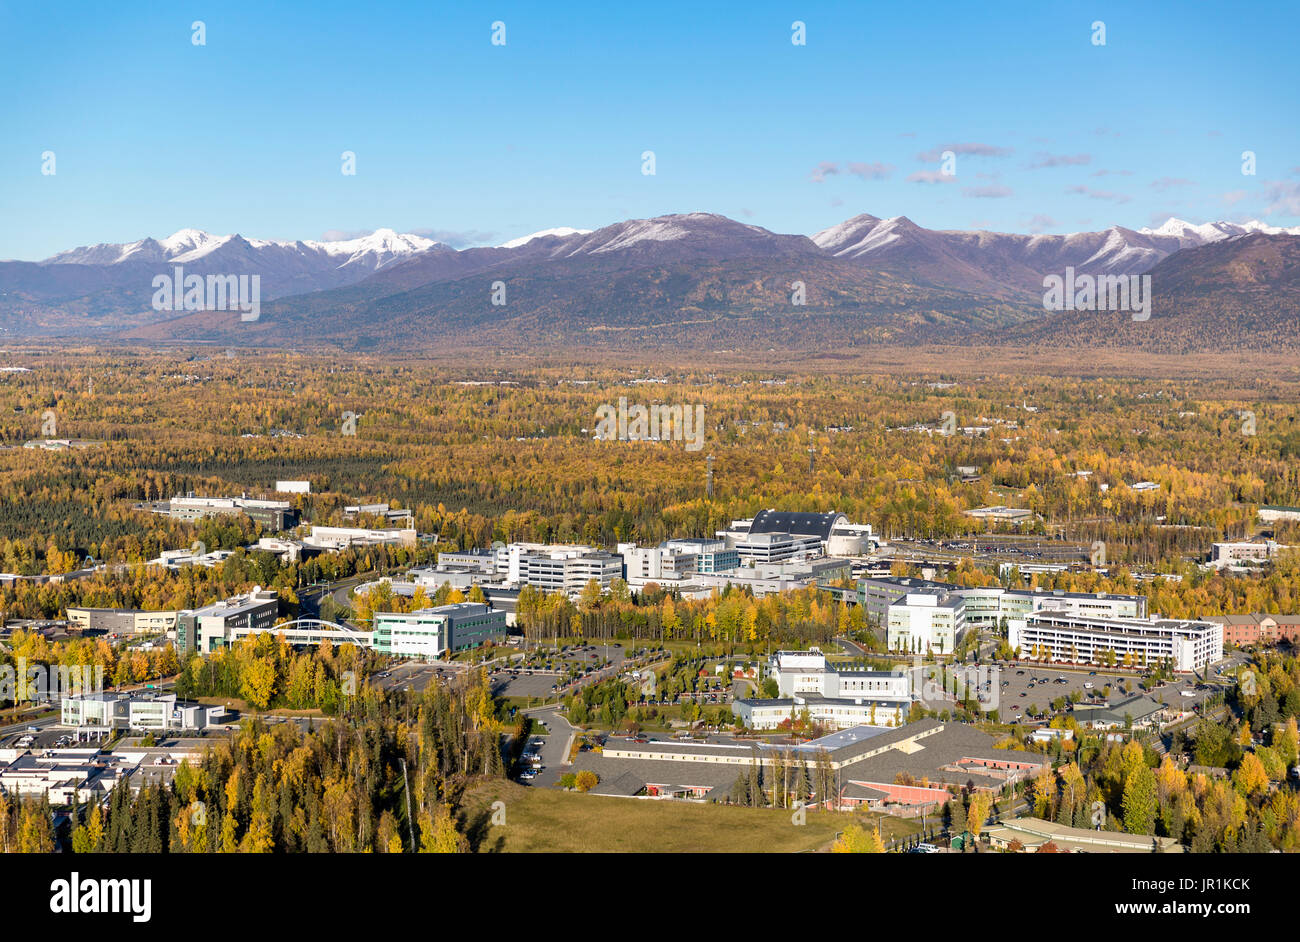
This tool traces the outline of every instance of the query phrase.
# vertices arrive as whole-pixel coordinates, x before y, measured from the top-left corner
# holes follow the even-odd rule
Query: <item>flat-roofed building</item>
[[[165,633],[175,630],[178,612],[159,611],[155,612],[129,609],[87,608],[67,608],[67,617],[69,622],[85,631],[101,631],[118,635]]]
[[[1300,507],[1276,505],[1266,505],[1258,507],[1258,517],[1262,522],[1274,523],[1280,520],[1291,521],[1300,520]]]
[[[407,613],[375,613],[372,646],[375,651],[397,657],[437,658],[444,654],[480,647],[488,643],[502,643],[506,638],[507,623],[506,612],[489,609],[485,604],[466,602],[430,608]]]
[[[1178,672],[1198,671],[1223,658],[1223,625],[1214,622],[1157,618],[1146,619],[1091,616],[1065,612],[1038,611],[1021,620],[1008,621],[1008,643],[1025,658],[1085,664],[1124,664],[1154,666],[1165,663]]]
[[[175,694],[152,691],[89,693],[63,698],[60,704],[62,725],[92,732],[108,732],[120,729],[148,731],[199,730],[225,722],[228,718],[225,706],[211,706],[178,699]]]
[[[955,584],[909,577],[876,576],[858,582],[858,601],[874,619],[883,621],[890,607],[914,591],[946,592],[965,601],[965,624],[986,627],[999,625],[1002,619],[1023,618],[1032,612],[1045,609],[1111,617],[1147,617],[1147,600],[1145,596],[1110,593],[1086,593],[1044,589],[1006,589],[1001,586],[968,587]]]
[[[349,505],[344,507],[344,516],[350,518],[362,515],[367,515],[383,517],[390,525],[410,527],[413,523],[413,512],[409,509],[394,509],[387,503],[373,503],[369,504]]]
[[[1036,518],[1033,510],[1018,508],[1013,508],[1001,505],[982,507],[964,511],[965,515],[980,520],[996,523],[1006,523],[1018,526],[1032,521]]]
[[[1027,817],[1004,820],[987,828],[986,833],[991,847],[998,850],[1018,849],[1027,853],[1037,853],[1050,843],[1057,852],[1094,854],[1101,853],[1183,853],[1184,849],[1177,838],[1151,836],[1093,829],[1077,828],[1036,818]]]
[[[816,536],[797,535],[783,532],[751,533],[737,537],[734,544],[734,549],[742,563],[776,563],[790,561],[800,561],[822,555],[822,541]]]
[[[843,558],[819,557],[807,560],[765,564],[751,563],[723,572],[691,574],[690,583],[704,587],[723,588],[729,585],[749,588],[756,597],[815,586],[819,584],[848,579],[851,575],[851,563]]]
[[[219,601],[203,607],[178,613],[176,632],[178,650],[183,655],[192,650],[205,654],[228,644],[240,635],[235,632],[249,633],[272,628],[279,614],[279,600],[276,592],[255,587],[250,593]]]
[[[1282,552],[1293,548],[1270,540],[1258,541],[1216,542],[1212,544],[1211,558],[1207,566],[1218,569],[1245,566],[1270,562]]]
[[[967,788],[999,794],[1051,764],[1046,758],[1027,752],[994,748],[995,738],[968,725],[925,720],[896,727],[857,725],[803,743],[791,745],[761,742],[633,741],[610,737],[600,753],[579,754],[574,770],[591,769],[602,779],[593,792],[610,795],[725,800],[736,780],[756,766],[763,778],[794,768],[789,780],[793,798],[841,808],[865,805],[880,811],[896,805],[914,809],[945,804],[953,794]]]
[[[918,654],[951,654],[965,626],[965,601],[961,596],[942,590],[925,588],[910,592],[889,606],[886,615],[886,641],[889,650]]]
[[[741,564],[739,553],[733,548],[728,547],[725,540],[713,538],[680,538],[666,541],[654,547],[640,547],[633,543],[618,543],[617,551],[624,561],[625,577],[631,586],[638,588],[650,582],[679,582],[690,578],[696,573],[716,573],[734,569]]]
[[[779,698],[739,700],[733,704],[733,712],[749,729],[771,729],[806,712],[811,719],[824,726],[839,729],[865,724],[891,726],[904,723],[913,703],[911,681],[907,674],[900,671],[839,670],[831,668],[822,652],[815,648],[806,651],[778,651],[769,658],[768,675],[777,682]]]
[[[155,513],[164,514],[174,519],[192,522],[213,516],[243,514],[269,530],[280,531],[297,526],[297,512],[289,502],[250,498],[245,495],[227,498],[194,496],[190,494],[153,504],[151,508]]]
[[[328,550],[339,550],[358,545],[400,545],[410,548],[415,548],[418,539],[417,530],[409,528],[401,529],[384,528],[372,529],[344,527],[312,526],[310,534],[303,542],[306,547]]]
[[[440,550],[437,555],[437,568],[445,568],[458,569],[485,574],[491,574],[497,572],[497,555],[494,549],[472,549],[463,551],[455,550]]]
[[[511,580],[520,585],[529,585],[546,592],[562,592],[572,597],[579,595],[593,579],[603,591],[607,591],[615,579],[623,578],[623,557],[600,550],[593,550],[585,548],[552,548],[546,551],[523,552],[518,555],[517,579]]]

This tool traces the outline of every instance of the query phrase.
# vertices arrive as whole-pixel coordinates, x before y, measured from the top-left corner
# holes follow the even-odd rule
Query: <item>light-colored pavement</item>
[[[539,787],[548,787],[556,784],[567,769],[569,764],[567,760],[578,731],[554,706],[543,708],[536,708],[524,711],[530,717],[546,725],[549,735],[544,737],[541,753],[544,769],[536,778],[526,783]]]

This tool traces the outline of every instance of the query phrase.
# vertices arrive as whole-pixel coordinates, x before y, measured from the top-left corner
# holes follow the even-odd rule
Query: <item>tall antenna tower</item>
[[[714,475],[713,468],[714,456],[711,454],[706,457],[706,497],[711,500],[714,495],[714,484],[713,486]]]
[[[815,449],[814,438],[815,434],[814,430],[809,429],[809,444],[808,448],[809,460],[809,475],[813,474],[815,466]]]

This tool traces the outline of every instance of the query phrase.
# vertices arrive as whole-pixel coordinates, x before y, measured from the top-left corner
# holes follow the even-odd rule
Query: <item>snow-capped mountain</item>
[[[1271,226],[1255,220],[1240,224],[1229,222],[1213,222],[1197,225],[1172,217],[1158,228],[1143,228],[1137,231],[1145,235],[1173,236],[1185,241],[1188,246],[1199,245],[1256,232],[1272,235],[1300,235],[1300,226],[1287,228]]]
[[[1300,227],[1284,229],[1254,221],[1242,224],[1215,222],[1196,225],[1172,218],[1159,228],[1135,230],[1115,225],[1103,231],[1052,235],[1036,235],[954,230],[927,230],[902,217],[884,219],[862,214],[814,234],[811,239],[829,254],[933,283],[976,290],[1039,289],[1045,275],[1062,273],[1067,266],[1082,274],[1142,274],[1177,251],[1251,233],[1300,235]]]
[[[601,322],[610,317],[670,319],[683,313],[771,312],[795,280],[807,284],[809,310],[880,318],[898,331],[913,313],[928,323],[1000,323],[1012,309],[1026,316],[1039,316],[1044,277],[1063,273],[1132,275],[1145,273],[1179,252],[1222,246],[1224,258],[1241,239],[1268,238],[1291,244],[1300,230],[1251,223],[1169,221],[1156,228],[1111,227],[1100,231],[1056,235],[925,229],[906,217],[859,215],[809,236],[778,233],[712,213],[695,212],[621,221],[591,231],[559,226],[493,245],[458,250],[420,236],[384,229],[351,240],[293,241],[264,240],[183,229],[163,239],[79,247],[39,262],[0,262],[0,327],[17,333],[83,332],[170,321],[171,313],[152,310],[153,278],[182,265],[187,275],[259,275],[263,301],[282,299],[280,325],[293,321],[303,336],[317,336],[324,320],[345,332],[357,324],[388,325],[392,319],[444,316],[461,327],[487,296],[483,284],[502,279],[511,285],[510,315],[549,324]],[[502,312],[488,308],[483,317],[497,325]]]
[[[497,247],[506,249],[517,248],[537,239],[552,237],[565,237],[577,234],[588,234],[591,230],[568,227],[557,227],[543,230],[502,243]]]
[[[80,247],[57,254],[38,263],[44,265],[76,264],[87,265],[111,265],[129,262],[176,262],[181,264],[197,262],[225,249],[227,255],[233,249],[250,259],[262,252],[272,256],[290,253],[313,259],[332,261],[335,267],[358,266],[372,272],[394,261],[442,245],[433,240],[411,234],[399,234],[390,229],[380,229],[369,235],[342,241],[290,241],[247,239],[239,235],[218,236],[187,227],[160,241],[150,238],[123,244],[106,243]]]

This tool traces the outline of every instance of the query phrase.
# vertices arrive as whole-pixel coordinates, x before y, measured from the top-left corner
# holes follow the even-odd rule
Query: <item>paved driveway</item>
[[[544,767],[544,771],[531,781],[524,783],[540,787],[550,787],[557,783],[561,775],[569,770],[566,761],[578,730],[573,726],[553,707],[532,709],[525,712],[535,720],[546,725],[550,734],[541,738],[543,743],[541,753]]]

